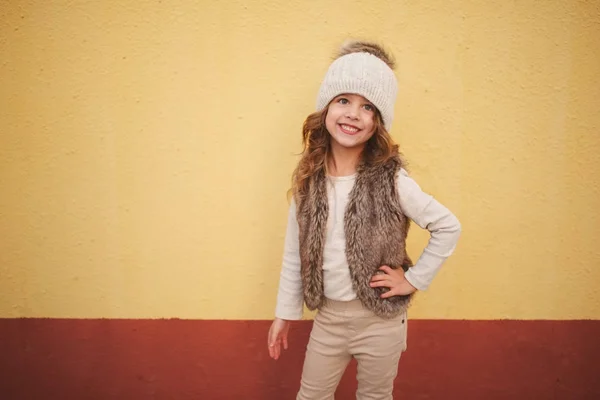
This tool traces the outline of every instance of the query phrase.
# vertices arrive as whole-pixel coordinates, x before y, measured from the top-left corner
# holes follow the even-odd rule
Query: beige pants
[[[334,392],[352,356],[357,360],[357,369],[358,389],[356,395],[357,400],[365,400],[369,399],[386,400],[392,399],[393,382],[396,376],[401,353],[406,349],[407,324],[406,312],[393,319],[383,319],[366,309],[359,300],[346,302],[328,300],[316,315],[306,353],[303,369],[301,385],[296,400],[334,400]]]

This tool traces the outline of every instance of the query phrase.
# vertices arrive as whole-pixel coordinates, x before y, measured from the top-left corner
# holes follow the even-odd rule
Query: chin
[[[365,142],[359,141],[337,141],[338,144],[342,147],[350,149],[351,148],[361,147],[364,146]]]

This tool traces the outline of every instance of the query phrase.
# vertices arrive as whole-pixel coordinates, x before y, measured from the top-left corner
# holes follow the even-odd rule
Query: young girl
[[[287,350],[290,321],[302,319],[304,301],[309,309],[317,311],[306,353],[298,399],[305,400],[331,399],[349,361],[354,357],[358,365],[358,384],[357,399],[391,399],[400,354],[406,349],[407,323],[406,312],[414,292],[427,288],[445,260],[453,252],[460,233],[460,223],[451,212],[419,187],[404,169],[398,148],[390,136],[397,86],[392,59],[382,48],[372,43],[350,42],[343,46],[337,58],[330,66],[321,85],[317,99],[317,112],[308,116],[303,126],[304,151],[293,177],[293,198],[290,207],[275,318],[268,334],[269,356],[278,360],[282,347]],[[406,252],[405,243],[410,220],[430,232],[431,240],[414,266]]]

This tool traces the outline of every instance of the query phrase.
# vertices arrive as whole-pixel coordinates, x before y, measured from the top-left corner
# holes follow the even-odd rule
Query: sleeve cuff
[[[421,282],[416,275],[412,273],[411,269],[410,269],[405,273],[405,277],[407,281],[419,291],[423,291],[427,290],[429,285],[423,282]]]
[[[301,320],[303,317],[303,309],[301,305],[299,310],[294,310],[288,309],[281,307],[276,307],[275,313],[275,317],[286,320]]]

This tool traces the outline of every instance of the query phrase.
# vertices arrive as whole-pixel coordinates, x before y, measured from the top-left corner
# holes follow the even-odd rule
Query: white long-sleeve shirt
[[[426,290],[444,262],[453,252],[460,235],[461,227],[459,221],[450,211],[431,196],[423,191],[403,168],[397,176],[397,185],[401,209],[405,215],[422,228],[430,231],[430,240],[418,260],[405,274],[406,279],[417,289]],[[352,286],[349,267],[346,259],[345,250],[344,215],[349,196],[356,178],[355,174],[350,176],[340,177],[328,177],[327,188],[329,211],[323,257],[324,296],[333,300],[348,301],[358,298]],[[283,260],[275,313],[276,317],[288,320],[297,320],[303,317],[303,295],[300,269],[299,240],[299,230],[296,218],[296,207],[293,200],[289,209],[284,248]]]

